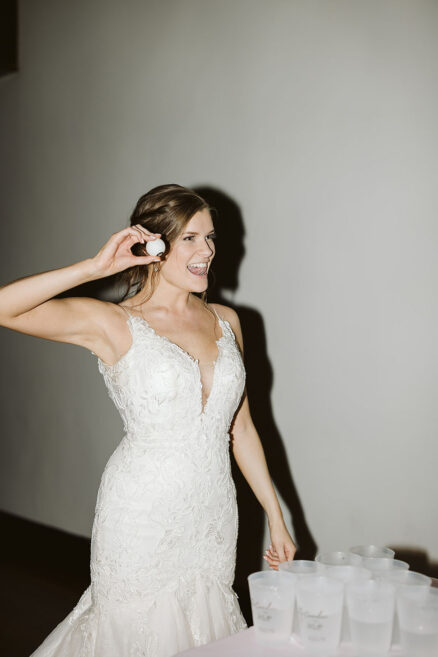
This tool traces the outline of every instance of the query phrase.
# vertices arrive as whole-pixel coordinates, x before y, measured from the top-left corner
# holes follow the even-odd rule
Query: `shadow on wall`
[[[404,561],[408,563],[411,571],[421,573],[433,578],[438,578],[438,562],[431,562],[427,552],[421,548],[415,547],[390,545],[390,548],[395,551],[395,558]]]
[[[213,279],[208,288],[208,300],[233,307],[239,315],[243,333],[247,379],[247,391],[253,420],[263,444],[271,476],[276,486],[292,516],[294,536],[299,549],[295,558],[314,559],[317,547],[305,519],[305,515],[288,464],[287,456],[282,439],[274,418],[270,396],[273,384],[273,371],[267,355],[266,335],[262,317],[256,309],[241,305],[232,304],[223,294],[224,289],[234,293],[238,288],[239,269],[245,253],[244,242],[245,233],[242,215],[237,204],[224,193],[209,187],[196,187],[196,191],[215,209],[217,214],[213,218],[217,235],[216,244],[217,251],[212,265]],[[250,609],[247,579],[248,574],[262,569],[262,556],[268,545],[263,546],[264,524],[264,512],[237,466],[232,459],[234,478],[236,485],[239,508],[239,531],[235,585],[243,612],[249,622]]]

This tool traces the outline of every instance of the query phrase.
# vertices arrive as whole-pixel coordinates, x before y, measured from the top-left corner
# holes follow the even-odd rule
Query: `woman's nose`
[[[206,240],[203,243],[200,248],[200,253],[207,255],[205,256],[210,256],[214,251],[212,247],[210,246]]]

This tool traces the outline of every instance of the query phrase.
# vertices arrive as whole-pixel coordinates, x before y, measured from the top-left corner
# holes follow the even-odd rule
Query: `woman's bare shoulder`
[[[221,318],[227,321],[230,325],[233,331],[237,341],[243,354],[243,340],[241,327],[239,317],[236,311],[232,308],[228,306],[221,304],[213,303],[215,304],[209,304],[217,313]]]
[[[231,324],[235,324],[239,323],[239,318],[237,312],[231,307],[216,303],[209,303],[210,307],[214,308],[220,317],[226,320]]]

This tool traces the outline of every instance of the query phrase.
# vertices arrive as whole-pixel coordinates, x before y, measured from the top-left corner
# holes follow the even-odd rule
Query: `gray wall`
[[[93,255],[113,232],[126,225],[128,214],[139,195],[156,184],[213,185],[239,204],[245,226],[245,255],[239,275],[240,286],[233,300],[259,310],[265,321],[268,352],[274,372],[273,409],[310,529],[319,547],[328,549],[366,542],[415,547],[438,559],[438,527],[436,520],[438,317],[437,130],[438,3],[419,0],[306,2],[242,0],[208,2],[201,0],[105,2],[25,0],[21,3],[20,73],[0,80],[0,131],[3,159],[1,282],[62,266]],[[7,511],[89,536],[100,473],[122,434],[122,424],[108,398],[93,356],[81,348],[44,341],[2,330],[2,390],[1,507]]]

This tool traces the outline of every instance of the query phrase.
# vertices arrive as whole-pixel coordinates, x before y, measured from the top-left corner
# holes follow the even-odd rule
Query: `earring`
[[[157,264],[155,264],[154,267],[154,272],[158,272],[159,270],[159,268]]]

